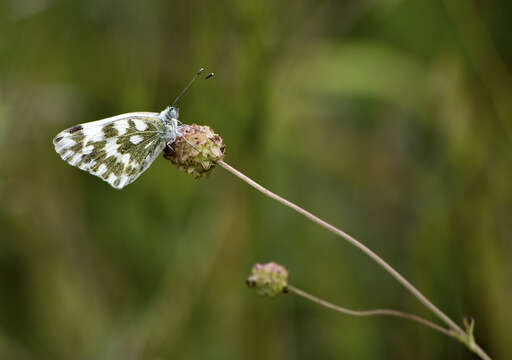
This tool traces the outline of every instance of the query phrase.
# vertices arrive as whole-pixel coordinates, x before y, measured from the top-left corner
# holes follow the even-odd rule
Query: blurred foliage
[[[512,63],[511,2],[463,0],[223,1],[134,1],[7,0],[0,2],[0,359],[411,359],[469,359],[474,357],[460,344],[413,323],[390,318],[364,319],[338,315],[292,295],[273,300],[258,298],[243,285],[253,263],[274,260],[288,267],[292,284],[335,303],[357,309],[390,307],[431,317],[418,302],[357,250],[284,207],[267,199],[220,168],[208,179],[197,181],[161,158],[135,183],[120,191],[64,163],[54,152],[51,138],[65,127],[126,112],[163,110],[201,65],[216,73],[216,80],[197,84],[181,103],[181,121],[209,125],[222,135],[228,148],[226,161],[271,189],[356,236],[391,263],[449,315],[459,321],[467,314],[476,318],[476,338],[494,358],[512,358],[508,324],[512,323],[511,209]]]

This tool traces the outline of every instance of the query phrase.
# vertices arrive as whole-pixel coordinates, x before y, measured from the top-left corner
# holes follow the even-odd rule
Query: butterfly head
[[[159,114],[160,119],[164,121],[165,122],[173,122],[177,120],[179,116],[179,110],[177,107],[171,106],[169,107],[168,107]]]
[[[171,106],[171,107],[167,108],[169,109],[169,116],[171,119],[175,119],[177,120],[179,116],[179,108]]]

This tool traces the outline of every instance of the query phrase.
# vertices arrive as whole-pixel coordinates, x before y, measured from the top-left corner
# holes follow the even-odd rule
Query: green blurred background
[[[53,150],[52,137],[69,126],[127,112],[163,110],[201,66],[216,73],[216,79],[198,84],[180,103],[182,122],[212,125],[228,146],[227,162],[263,184],[355,236],[389,261],[452,318],[475,317],[477,339],[495,359],[511,359],[512,287],[512,219],[511,147],[512,127],[512,2],[503,0],[333,1],[115,1],[3,0],[0,5],[0,359],[470,359],[474,355],[453,340],[414,323],[392,318],[354,318],[337,314],[292,295],[273,300],[259,297],[243,285],[253,263],[274,260],[288,267],[293,285],[343,306],[358,309],[389,307],[433,318],[423,306],[377,266],[351,246],[293,212],[268,199],[219,167],[209,179],[196,181],[160,157],[137,182],[120,191],[62,161]]]

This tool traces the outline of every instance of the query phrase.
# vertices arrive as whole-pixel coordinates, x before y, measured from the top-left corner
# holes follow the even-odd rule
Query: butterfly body
[[[137,179],[151,164],[167,145],[172,144],[180,134],[180,130],[183,126],[178,120],[178,109],[174,107],[169,107],[160,113],[144,112],[127,113],[97,121],[76,125],[59,133],[53,140],[56,152],[68,163],[101,178],[115,188],[120,189]]]

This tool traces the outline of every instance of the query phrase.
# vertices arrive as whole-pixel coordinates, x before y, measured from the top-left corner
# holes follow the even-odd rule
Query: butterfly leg
[[[196,147],[185,137],[184,136],[181,132],[180,129],[177,129],[176,134],[177,132],[177,135],[181,137],[184,141],[194,149],[199,152],[202,152]]]

